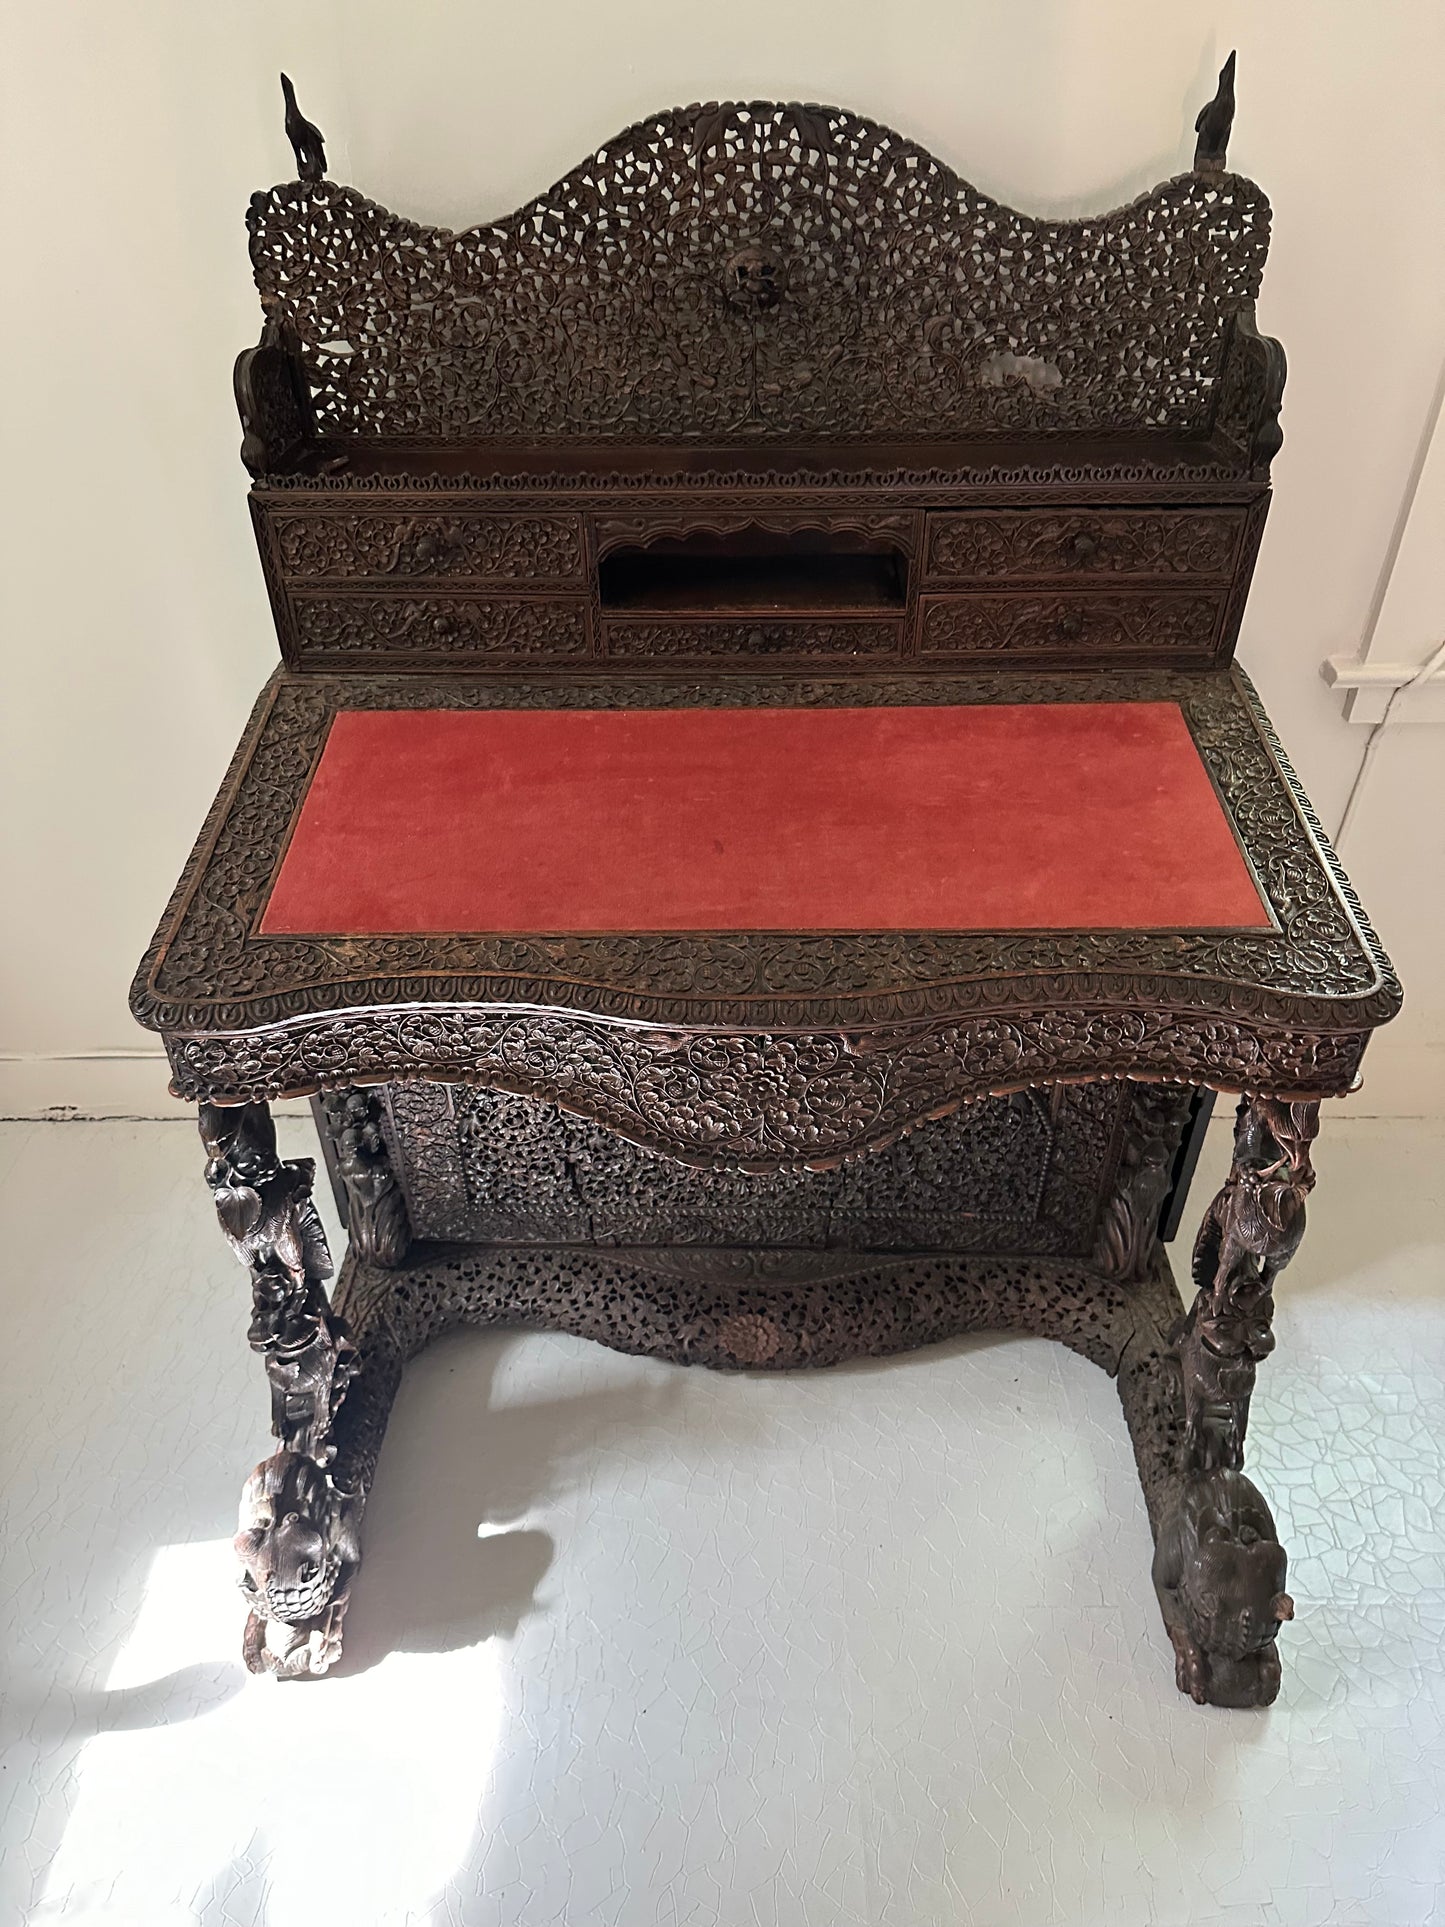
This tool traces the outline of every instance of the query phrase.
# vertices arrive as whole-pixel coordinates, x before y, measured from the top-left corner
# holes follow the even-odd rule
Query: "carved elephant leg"
[[[359,1557],[360,1497],[338,1489],[328,1470],[335,1456],[334,1419],[357,1369],[357,1353],[345,1323],[332,1309],[323,1284],[333,1271],[325,1233],[312,1200],[314,1161],[279,1159],[273,1120],[265,1103],[232,1107],[201,1104],[200,1129],[208,1160],[205,1171],[224,1236],[252,1279],[253,1307],[248,1342],[262,1357],[271,1389],[272,1429],[280,1448],[253,1471],[243,1495],[236,1545],[250,1611],[242,1651],[249,1670],[291,1677],[324,1672],[339,1654],[342,1620]]]
[[[1237,1706],[1268,1705],[1278,1690],[1280,1672],[1275,1640],[1279,1624],[1294,1614],[1285,1586],[1286,1563],[1267,1505],[1241,1469],[1256,1368],[1273,1347],[1273,1281],[1299,1247],[1305,1226],[1305,1201],[1315,1181],[1309,1151],[1318,1128],[1318,1105],[1257,1098],[1240,1101],[1230,1175],[1206,1211],[1192,1257],[1196,1297],[1176,1336],[1182,1375],[1185,1425],[1180,1487],[1157,1537],[1154,1578],[1178,1661],[1178,1684],[1198,1701]]]

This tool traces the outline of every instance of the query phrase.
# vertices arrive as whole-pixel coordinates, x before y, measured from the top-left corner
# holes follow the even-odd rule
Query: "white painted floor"
[[[241,1477],[265,1447],[263,1378],[244,1345],[246,1285],[214,1228],[194,1132],[185,1124],[11,1125],[0,1131],[7,1344],[3,1356],[4,1842],[0,1920],[164,1927],[611,1927],[1172,1927],[1183,1922],[1402,1927],[1445,1919],[1445,1125],[1327,1124],[1306,1246],[1281,1286],[1277,1352],[1260,1376],[1250,1454],[1293,1553],[1284,1694],[1267,1715],[1200,1710],[1177,1695],[1149,1581],[1149,1536],[1113,1388],[1103,1374],[1044,1341],[985,1339],[828,1374],[737,1379],[628,1359],[562,1337],[462,1335],[414,1366],[397,1407],[369,1514],[343,1672],[313,1685],[248,1680],[235,1656],[242,1615],[228,1544]],[[1217,1183],[1225,1148],[1217,1132],[1201,1182]]]

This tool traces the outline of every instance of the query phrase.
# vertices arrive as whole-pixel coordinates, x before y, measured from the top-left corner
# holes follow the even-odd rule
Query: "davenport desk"
[[[1052,1335],[1116,1376],[1156,1543],[1154,1578],[1183,1691],[1220,1705],[1266,1705],[1278,1689],[1277,1628],[1293,1611],[1270,1509],[1241,1469],[1255,1368],[1271,1348],[1272,1283],[1301,1240],[1320,1103],[1353,1087],[1370,1031],[1397,1011],[1400,991],[1233,655],[1279,446],[1283,353],[1253,326],[1270,216],[1259,189],[1226,169],[1232,59],[1187,172],[1111,216],[1054,224],[1010,212],[880,125],[821,105],[707,104],[642,121],[510,219],[456,234],[410,224],[325,179],[322,138],[285,92],[299,179],[253,198],[248,221],[265,330],[236,367],[253,517],[283,653],[135,983],[134,1013],[165,1040],[177,1096],[197,1103],[219,1223],[252,1278],[251,1340],[270,1380],[275,1448],[246,1484],[239,1537],[249,1666],[285,1676],[322,1673],[335,1657],[359,1553],[359,1519],[405,1360],[458,1322],[551,1326],[689,1364],[781,1370],[906,1349],[988,1326]],[[1203,1214],[1186,1312],[1166,1258],[1213,1092],[1239,1099],[1231,1175]],[[307,1160],[279,1160],[268,1101],[310,1094],[350,1244],[334,1288]]]

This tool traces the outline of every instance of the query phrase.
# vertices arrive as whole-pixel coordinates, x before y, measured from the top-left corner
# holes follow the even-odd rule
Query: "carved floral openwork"
[[[839,1035],[716,1035],[646,1031],[567,1015],[555,1017],[433,1007],[400,1012],[356,1011],[248,1033],[166,1038],[178,1095],[226,1100],[304,1092],[355,1079],[470,1081],[553,1101],[592,1117],[623,1137],[687,1163],[763,1172],[819,1168],[886,1145],[924,1119],[940,1116],[975,1097],[1057,1079],[1155,1075],[1213,1084],[1243,1082],[1255,1089],[1339,1091],[1347,1087],[1364,1046],[1362,1036],[1307,1034],[1245,1023],[1079,1005],[1073,1009],[983,1017],[869,1038],[864,1048]]]
[[[649,117],[608,142],[551,189],[507,219],[454,233],[410,222],[323,178],[289,183],[254,196],[248,218],[256,281],[266,308],[282,310],[297,330],[321,433],[420,437],[658,438],[944,436],[1025,431],[1208,431],[1231,319],[1255,300],[1268,244],[1269,205],[1256,185],[1220,170],[1183,175],[1111,214],[1074,221],[1035,220],[990,200],[916,145],[874,122],[834,107],[753,102],[698,105]]]
[[[1058,1085],[980,1101],[922,1126],[884,1151],[821,1171],[787,1171],[766,1175],[692,1165],[632,1145],[587,1116],[493,1089],[417,1081],[385,1088],[400,1175],[417,1237],[432,1240],[729,1248],[837,1254],[841,1250],[955,1250],[1088,1257],[1124,1122],[1161,1092],[1175,1125],[1171,1157],[1193,1094],[1180,1088],[1106,1083]]]

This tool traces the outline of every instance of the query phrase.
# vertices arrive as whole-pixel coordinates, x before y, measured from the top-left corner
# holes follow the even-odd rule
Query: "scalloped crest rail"
[[[1217,401],[1229,319],[1258,295],[1269,239],[1270,205],[1251,181],[1221,173],[1187,173],[1107,216],[1063,223],[1030,218],[989,199],[923,150],[876,123],[833,107],[752,103],[693,107],[640,121],[510,218],[457,233],[416,225],[327,180],[293,182],[254,197],[248,217],[252,259],[263,305],[295,326],[321,433],[421,438],[889,439],[1070,431],[1205,430]]]
[[[1154,1577],[1182,1691],[1223,1706],[1267,1705],[1279,1688],[1278,1627],[1294,1610],[1269,1508],[1241,1470],[1255,1368],[1271,1347],[1272,1285],[1301,1240],[1320,1102],[1352,1087],[1372,1030],[1397,1010],[1401,991],[1233,654],[1267,510],[1285,358],[1253,325],[1270,229],[1264,195],[1227,167],[1234,57],[1198,118],[1193,167],[1115,214],[1051,223],[1004,209],[904,138],[856,114],[812,104],[714,103],[648,116],[510,218],[455,234],[410,223],[325,178],[325,142],[282,77],[297,180],[255,196],[248,219],[264,330],[235,368],[252,510],[282,653],[134,985],[135,1015],[165,1038],[178,1094],[198,1103],[217,1220],[252,1280],[251,1341],[270,1381],[275,1449],[246,1484],[240,1530],[248,1666],[289,1678],[327,1670],[360,1566],[359,1519],[405,1360],[455,1323],[550,1325],[628,1350],[725,1368],[796,1369],[996,1326],[1051,1334],[1116,1375],[1156,1541]],[[1173,705],[1269,916],[1234,929],[998,930],[338,931],[265,912],[333,722],[346,711],[429,712],[507,710],[678,710],[1044,703]],[[1230,1178],[1203,1215],[1186,1317],[1166,1258],[1215,1089],[1241,1093]],[[267,1101],[310,1092],[350,1245],[333,1300],[310,1160],[280,1160]],[[364,784],[345,838],[358,864],[383,861]],[[844,767],[810,784],[820,822],[851,780]],[[1088,780],[1137,794],[1101,752]],[[1040,785],[1019,769],[1017,809],[1038,809]]]

